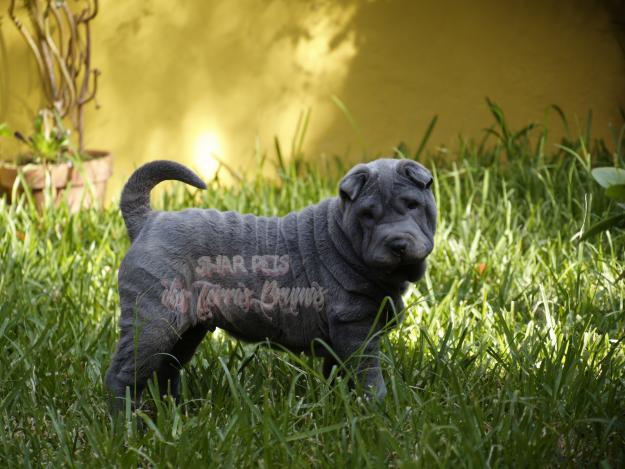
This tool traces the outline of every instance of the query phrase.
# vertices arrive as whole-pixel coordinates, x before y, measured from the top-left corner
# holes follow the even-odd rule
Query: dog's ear
[[[361,167],[357,167],[351,170],[341,181],[339,185],[339,194],[343,202],[347,200],[351,201],[355,200],[369,178],[369,171],[364,165]]]
[[[404,164],[399,168],[399,172],[407,177],[421,189],[426,190],[430,188],[432,184],[433,180],[431,173],[424,167],[418,163],[406,159]]]

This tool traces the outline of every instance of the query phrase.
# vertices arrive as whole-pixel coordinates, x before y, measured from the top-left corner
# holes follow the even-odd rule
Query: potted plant
[[[100,72],[91,65],[91,23],[98,13],[98,0],[86,1],[81,8],[70,8],[66,0],[22,0],[20,10],[29,25],[20,19],[15,0],[10,0],[8,14],[28,45],[35,59],[41,81],[45,104],[34,120],[33,131],[27,138],[21,132],[10,132],[6,126],[0,126],[0,135],[12,135],[24,144],[25,151],[18,154],[15,162],[1,164],[0,169],[0,189],[10,195],[15,193],[20,184],[26,186],[33,195],[38,208],[43,207],[46,191],[52,192],[55,202],[66,197],[72,211],[104,201],[106,184],[112,173],[112,158],[108,152],[84,148],[84,113],[86,105],[95,101]]]

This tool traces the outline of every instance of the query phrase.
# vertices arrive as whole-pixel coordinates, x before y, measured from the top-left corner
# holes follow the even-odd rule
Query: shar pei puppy
[[[431,190],[432,176],[422,165],[410,160],[380,159],[353,167],[340,181],[338,195],[280,218],[194,208],[172,212],[153,211],[150,206],[150,190],[163,180],[178,180],[204,190],[207,186],[189,169],[172,161],[154,161],[137,169],[123,188],[120,206],[132,244],[120,266],[118,277],[121,312],[121,336],[105,380],[118,408],[129,386],[133,398],[139,399],[148,379],[155,375],[161,392],[178,397],[180,368],[189,361],[206,333],[219,328],[244,341],[270,341],[295,352],[308,352],[324,358],[323,371],[328,377],[333,366],[361,350],[361,358],[353,372],[368,394],[381,399],[387,394],[379,359],[380,330],[404,309],[401,297],[411,282],[417,282],[425,273],[427,256],[431,253],[436,225],[436,204]]]

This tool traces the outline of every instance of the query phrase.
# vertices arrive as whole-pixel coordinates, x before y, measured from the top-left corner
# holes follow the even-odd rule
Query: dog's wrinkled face
[[[381,159],[370,163],[357,165],[341,180],[339,187],[342,211],[342,226],[353,247],[367,266],[377,270],[390,281],[416,281],[424,274],[426,265],[425,259],[433,249],[433,239],[436,227],[436,206],[431,189],[432,179],[431,173],[423,166],[411,160]]]

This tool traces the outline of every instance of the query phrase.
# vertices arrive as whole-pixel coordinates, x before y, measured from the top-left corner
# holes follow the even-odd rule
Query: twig
[[[9,8],[9,16],[19,31],[22,35],[34,54],[41,77],[44,84],[44,88],[46,88],[45,79],[45,68],[41,54],[32,36],[24,26],[24,24],[19,20],[15,14],[15,0],[11,0]]]

